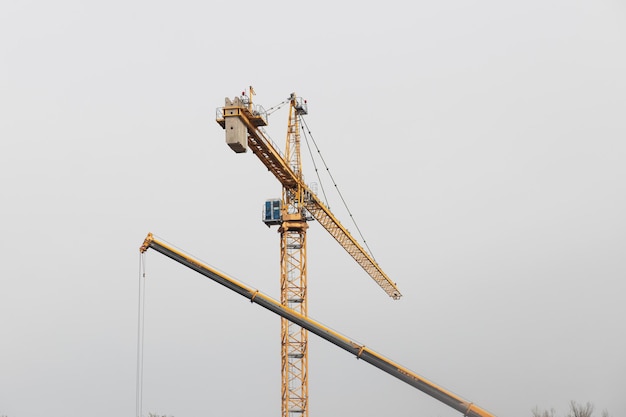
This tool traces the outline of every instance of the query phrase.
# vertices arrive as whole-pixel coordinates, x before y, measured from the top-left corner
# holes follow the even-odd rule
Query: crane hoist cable
[[[289,104],[290,100],[289,98],[282,102],[274,106],[273,106],[266,110],[266,115],[270,116],[269,115],[282,108],[283,105]]]
[[[138,273],[139,277],[138,290],[138,311],[137,334],[136,383],[136,417],[143,417],[143,397],[144,375],[144,352],[145,330],[146,280],[147,276],[146,269],[146,252],[140,252]],[[157,238],[176,250],[182,250],[171,243],[159,237]],[[212,265],[210,266],[221,273],[224,273]],[[204,261],[201,262],[208,264]]]
[[[333,185],[337,192],[342,202],[344,207],[357,231],[360,238],[373,260],[376,260],[356,221],[333,176],[310,130],[303,117],[300,115],[300,121],[304,139],[310,154],[317,177],[320,182],[320,187],[325,200],[326,205],[330,208],[327,198],[325,190],[321,181],[316,163],[309,142],[308,137],[310,137],[323,165],[331,180]]]
[[[301,117],[301,122],[303,134],[307,148],[309,152],[315,173],[320,185],[321,190],[324,200],[324,202],[330,210],[331,209],[322,180],[320,176],[318,166],[317,168],[317,163],[315,159],[309,142],[306,135],[306,132],[303,125],[305,124],[304,120]],[[320,153],[319,149],[317,149],[317,152]],[[320,158],[324,161],[321,157],[320,154]],[[309,133],[310,135],[310,130]]]
[[[145,254],[140,252],[139,265],[138,314],[137,337],[137,358],[136,381],[136,417],[142,417],[143,397],[143,368],[144,348],[145,300],[145,287],[146,269]]]
[[[322,181],[314,154],[308,139],[310,137],[315,149],[339,196],[363,244],[374,261],[376,260],[365,238],[352,213],[327,164],[303,116],[299,114],[298,118],[301,124],[301,128],[313,166],[317,178],[319,182],[321,191],[326,205],[330,208],[328,197]],[[284,105],[289,103],[290,99],[288,99],[266,110],[266,116],[280,109]],[[269,134],[265,129],[260,129],[273,144],[274,142]],[[276,146],[274,147],[280,151],[280,147]]]

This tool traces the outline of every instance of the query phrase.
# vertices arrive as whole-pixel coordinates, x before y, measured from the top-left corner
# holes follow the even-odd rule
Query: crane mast
[[[285,150],[286,160],[298,180],[296,188],[282,187],[282,222],[279,227],[280,239],[280,271],[281,303],[305,316],[307,315],[307,280],[306,231],[308,227],[303,203],[302,174],[302,166],[300,152],[299,115],[305,111],[293,93],[290,98],[289,118]],[[281,318],[281,374],[282,380],[281,393],[282,417],[297,415],[308,417],[308,335],[306,330],[284,318]]]

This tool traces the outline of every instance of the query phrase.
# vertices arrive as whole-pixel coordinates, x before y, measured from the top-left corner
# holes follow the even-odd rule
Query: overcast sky
[[[386,296],[319,224],[311,223],[308,236],[310,316],[501,417],[529,417],[534,406],[566,414],[569,401],[592,402],[615,417],[626,416],[626,304],[625,300],[626,206],[626,4],[622,1],[477,1],[344,3],[340,2],[58,1],[3,1],[0,7],[0,171],[2,188],[0,226],[0,415],[11,417],[135,416],[139,246],[149,231],[275,298],[279,292],[279,235],[259,221],[264,200],[280,196],[280,185],[252,154],[235,154],[225,145],[223,130],[215,121],[215,109],[253,84],[256,102],[269,109],[295,92],[309,101],[306,122],[374,255],[405,296],[397,302]],[[280,318],[151,250],[147,257],[143,410],[181,417],[207,415],[280,415]],[[458,412],[323,341],[310,336],[310,416],[459,416]],[[270,116],[269,135],[283,145],[288,117],[283,108]],[[336,195],[328,203],[350,230],[354,230]],[[311,169],[305,179],[319,182]]]

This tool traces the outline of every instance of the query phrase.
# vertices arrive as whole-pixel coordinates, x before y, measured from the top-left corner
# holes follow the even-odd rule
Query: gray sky
[[[405,295],[399,302],[389,299],[317,223],[309,228],[309,315],[501,417],[528,416],[534,406],[566,412],[568,401],[591,402],[617,417],[626,415],[626,345],[624,288],[626,141],[626,6],[620,1],[434,2],[386,2],[354,6],[337,2],[144,2],[3,1],[0,9],[0,170],[2,185],[0,289],[0,416],[134,416],[139,266],[138,247],[150,231],[265,293],[278,297],[279,236],[259,221],[263,200],[281,195],[279,184],[251,153],[237,156],[225,145],[222,129],[214,122],[215,108],[253,84],[257,102],[269,108],[295,92],[309,101],[308,124],[376,259]],[[280,415],[279,319],[155,252],[148,252],[143,410],[182,417],[204,415]],[[457,412],[311,335],[310,360],[310,416],[383,415],[458,416]],[[271,115],[268,130],[275,142],[284,143],[287,118],[284,109]],[[336,196],[330,207],[353,230]]]

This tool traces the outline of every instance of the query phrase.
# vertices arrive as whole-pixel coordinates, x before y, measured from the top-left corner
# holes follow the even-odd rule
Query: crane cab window
[[[263,215],[263,220],[265,224],[269,226],[272,225],[277,225],[281,223],[281,203],[282,203],[280,199],[272,199],[266,201],[264,206]]]

